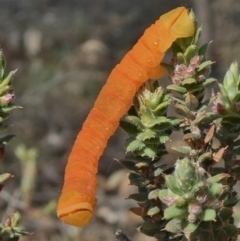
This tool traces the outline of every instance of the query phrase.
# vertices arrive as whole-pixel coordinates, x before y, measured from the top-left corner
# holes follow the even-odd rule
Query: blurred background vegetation
[[[148,241],[152,239],[138,233],[137,228],[141,220],[128,212],[128,208],[134,205],[133,201],[124,200],[133,190],[128,184],[125,170],[112,158],[121,158],[124,154],[124,146],[125,134],[120,130],[112,137],[100,163],[99,176],[98,207],[93,221],[89,226],[81,230],[62,224],[56,217],[55,208],[62,186],[64,170],[68,154],[75,138],[99,91],[111,70],[142,34],[145,29],[156,20],[161,14],[181,5],[194,9],[198,19],[203,25],[203,31],[202,42],[213,40],[209,56],[216,63],[212,71],[215,77],[223,76],[231,62],[235,60],[239,61],[240,51],[240,2],[235,0],[217,0],[213,1],[201,0],[177,0],[173,1],[163,0],[73,0],[69,1],[59,0],[0,0],[0,45],[4,52],[8,64],[6,70],[19,69],[13,83],[16,96],[15,103],[24,108],[13,112],[9,121],[13,126],[10,131],[18,136],[7,147],[4,161],[1,165],[2,172],[11,172],[15,177],[8,181],[0,195],[1,217],[3,221],[17,209],[22,215],[21,224],[33,234],[20,240],[48,241],[95,240],[114,241],[114,230],[119,227],[133,240]]]

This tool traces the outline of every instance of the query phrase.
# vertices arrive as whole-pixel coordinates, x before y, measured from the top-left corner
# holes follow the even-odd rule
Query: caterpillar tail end
[[[92,204],[89,202],[82,202],[83,198],[81,194],[76,191],[66,191],[66,192],[62,194],[59,200],[57,208],[57,215],[60,220],[67,224],[78,227],[82,227],[87,225],[91,220],[93,216],[94,209],[96,204],[96,198]]]

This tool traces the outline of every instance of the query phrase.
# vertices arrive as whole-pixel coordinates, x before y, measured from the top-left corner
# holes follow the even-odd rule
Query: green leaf
[[[144,127],[142,123],[140,118],[135,116],[127,116],[126,119],[130,122],[134,124],[137,128],[144,129]]]
[[[190,111],[193,111],[197,109],[199,105],[199,101],[198,100],[193,94],[187,93],[186,96],[185,100],[186,106]]]
[[[4,112],[5,113],[9,112],[14,109],[20,109],[23,107],[11,104],[7,105],[9,106],[0,107],[0,112]]]
[[[142,141],[146,141],[144,140],[149,139],[155,137],[157,133],[154,131],[150,129],[148,129],[142,132],[137,135],[137,139],[141,140]]]
[[[216,210],[208,208],[208,209],[203,210],[202,217],[201,217],[203,221],[215,221],[216,219]]]
[[[153,138],[145,140],[144,142],[146,146],[155,146],[160,144],[159,138],[157,137],[155,138]]]
[[[198,162],[199,164],[200,162],[200,164],[208,160],[212,160],[213,158],[213,154],[210,152],[207,152],[203,153],[200,157],[199,155]]]
[[[156,200],[158,199],[159,189],[155,189],[155,190],[150,191],[148,195],[148,199],[151,200],[153,199]]]
[[[207,180],[208,183],[216,183],[223,180],[224,179],[226,179],[230,177],[230,174],[226,173],[221,173],[219,174],[218,174],[214,176],[209,177]]]
[[[170,136],[167,134],[161,134],[159,137],[159,142],[161,143],[165,143],[170,140]]]
[[[214,183],[209,187],[209,191],[214,197],[218,197],[223,193],[224,189],[223,185],[218,183]]]
[[[225,89],[228,90],[229,87],[234,86],[235,86],[236,90],[237,88],[237,79],[235,79],[233,74],[231,70],[229,69],[226,73],[224,78],[223,83]]]
[[[187,158],[182,158],[184,159],[178,159],[175,165],[175,171],[173,175],[174,175],[175,180],[181,188],[182,192],[188,196],[190,196],[188,195],[193,193],[191,192],[194,186],[200,181],[199,179],[199,175],[196,168],[196,164],[194,164],[191,160]]]
[[[6,63],[2,50],[0,50],[0,78],[1,80],[4,76],[5,69],[6,67]]]
[[[185,155],[189,155],[191,153],[192,149],[191,147],[187,146],[175,146],[171,147],[171,149],[172,150]]]
[[[4,146],[8,144],[13,138],[15,138],[16,135],[7,135],[1,138],[0,139],[0,146]]]
[[[149,128],[154,127],[156,125],[164,124],[169,123],[169,122],[168,118],[167,118],[163,116],[159,116],[161,117],[157,117],[151,120],[146,121],[148,122],[144,121],[144,125]]]
[[[186,78],[188,79],[184,79],[182,82],[182,85],[190,85],[198,83],[197,82],[197,80],[193,78]]]
[[[193,113],[184,105],[180,104],[176,104],[175,103],[174,108],[177,113],[178,114],[185,117],[189,119],[193,119],[191,120],[195,119],[195,117]]]
[[[208,78],[201,84],[204,86],[206,86],[212,83],[217,81],[217,79],[213,78]]]
[[[16,227],[18,225],[20,218],[20,213],[18,212],[16,212],[12,215],[11,220],[11,227]]]
[[[202,28],[201,27],[197,27],[196,24],[195,20],[194,20],[195,24],[195,28],[196,28],[194,36],[191,38],[191,40],[188,45],[193,44],[197,45],[198,46],[199,39],[201,35],[202,31]],[[195,17],[193,12],[191,9],[190,13],[189,13],[191,18],[193,19],[195,19]]]
[[[132,123],[122,120],[120,120],[120,127],[126,132],[130,135],[136,136],[138,133],[139,132],[136,126],[137,125],[135,125]]]
[[[147,140],[146,139],[144,143],[145,143],[147,147],[152,147],[153,145],[155,151],[155,147],[159,146],[160,148],[160,145],[164,145],[161,143],[164,143],[169,140],[170,140],[170,138],[168,134],[164,135],[162,134],[161,136],[154,138],[152,138]]]
[[[141,150],[141,156],[146,156],[153,159],[157,156],[158,150],[159,149],[155,146],[149,146],[142,149],[144,150]]]
[[[165,227],[165,230],[169,231],[167,232],[176,233],[180,233],[182,230],[181,223],[181,219],[173,218],[175,219],[170,220]]]
[[[165,199],[169,194],[169,190],[167,189],[162,189],[158,191],[158,195],[159,199],[163,202],[166,202],[164,201]]]
[[[13,177],[13,175],[9,173],[3,173],[5,174],[1,174],[0,177],[0,183],[2,184],[3,183],[8,179],[12,177]]]
[[[196,125],[202,124],[202,123],[211,121],[211,119],[208,115],[203,113],[203,114],[198,115],[194,121],[192,122]]]
[[[167,86],[167,90],[172,90],[177,92],[181,94],[185,94],[187,91],[188,90],[184,87],[179,86],[179,85],[172,84]]]
[[[183,105],[185,105],[185,101],[181,99],[174,96],[171,96],[171,99],[177,103],[179,103]],[[182,96],[181,95],[181,97],[182,97]]]
[[[153,111],[154,114],[160,116],[160,115],[164,115],[168,108],[170,104],[170,101],[164,101],[164,102],[158,105]]]
[[[198,224],[194,223],[186,223],[186,225],[184,225],[184,227],[183,231],[186,237],[190,240],[190,238],[191,234],[197,230],[198,226]]]
[[[229,98],[231,102],[232,103],[233,103],[233,99],[235,98],[238,93],[238,88],[235,86],[229,86],[227,89],[227,93]]]
[[[150,215],[148,216],[153,217],[155,215],[160,213],[160,211],[159,207],[155,206],[155,207],[150,208],[147,213],[147,215]]]
[[[182,190],[180,186],[177,182],[174,176],[172,175],[166,175],[165,179],[167,187],[175,194],[180,195],[178,196],[182,196],[183,194]],[[159,198],[161,199],[160,196]]]
[[[8,85],[6,86],[4,86],[0,88],[0,96],[4,95],[4,94],[8,93],[9,89],[10,91],[10,86]]]
[[[126,146],[126,151],[129,152],[134,152],[134,151],[143,149],[145,146],[145,145],[141,140],[129,138],[127,141]]]
[[[189,142],[191,143],[193,141],[195,142],[201,140],[202,137],[200,133],[189,133],[185,134],[183,138],[186,143],[190,143]]]
[[[128,199],[132,199],[138,202],[144,202],[148,200],[148,195],[145,193],[137,193],[129,195]]]
[[[232,98],[232,103],[235,103],[240,101],[240,91],[238,91],[233,99]]]
[[[15,71],[10,71],[10,72],[6,78],[4,78],[0,84],[0,88],[7,86],[10,86],[11,84],[11,82],[13,78],[17,71],[18,70],[13,70]],[[2,77],[1,78],[2,80]]]
[[[176,218],[182,218],[187,215],[187,208],[185,207],[179,207],[171,206],[173,207],[169,207],[165,209],[164,214],[164,219],[168,219],[167,220],[169,219]]]
[[[157,131],[162,132],[168,130],[173,128],[171,127],[173,127],[171,123],[162,123],[164,124],[159,124],[154,126],[153,129]]]
[[[175,126],[180,124],[180,119],[176,117],[170,117],[167,119],[169,119],[172,126]]]
[[[209,67],[215,62],[210,61],[209,59],[208,61],[206,61],[200,64],[198,68],[197,69],[198,73],[199,72],[207,67]]]
[[[230,70],[232,74],[236,84],[238,85],[239,83],[239,69],[238,64],[235,60],[230,66],[229,72]]]
[[[220,83],[218,84],[221,91],[221,93],[223,96],[227,96],[227,92],[224,86]]]
[[[186,64],[186,60],[184,54],[180,52],[178,52],[176,58],[177,56],[177,63],[180,64]]]
[[[198,54],[198,49],[197,45],[195,45],[191,44],[185,51],[184,55],[187,62],[188,64],[192,58]]]

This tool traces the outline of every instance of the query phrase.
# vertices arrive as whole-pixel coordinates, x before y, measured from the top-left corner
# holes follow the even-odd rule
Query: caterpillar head
[[[179,38],[190,37],[194,35],[195,28],[193,20],[189,15],[189,14],[186,8],[184,7],[179,7],[165,14],[160,17],[161,22],[164,24],[165,28],[169,30],[172,36]]]

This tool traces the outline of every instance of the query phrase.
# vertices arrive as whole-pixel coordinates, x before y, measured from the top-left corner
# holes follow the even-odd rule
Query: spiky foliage
[[[7,219],[4,224],[0,224],[0,240],[5,241],[18,241],[20,237],[27,235],[29,235],[29,232],[25,231],[22,227],[19,226],[20,216],[19,212],[16,212]]]
[[[213,94],[212,98],[213,100],[212,111],[221,116],[221,118],[217,119],[215,123],[217,127],[216,132],[216,137],[220,142],[221,146],[227,146],[226,150],[224,154],[224,158],[225,166],[221,170],[229,173],[235,177],[233,184],[240,179],[240,161],[236,158],[240,153],[240,142],[239,138],[240,128],[240,110],[239,106],[240,102],[240,77],[238,64],[235,62],[233,62],[230,67],[225,76],[223,82],[223,84],[219,84],[220,92]]]
[[[130,210],[134,213],[143,217],[145,221],[141,227],[141,231],[148,235],[160,238],[166,237],[167,233],[166,231],[160,231],[159,227],[164,228],[167,222],[162,220],[163,214],[163,203],[159,200],[158,195],[159,190],[163,188],[164,180],[163,173],[168,170],[166,165],[161,165],[157,167],[155,165],[161,158],[163,155],[167,154],[165,142],[169,140],[173,129],[179,125],[179,119],[175,117],[167,117],[167,110],[170,103],[170,94],[156,84],[150,84],[150,83],[143,86],[139,92],[136,99],[135,108],[131,109],[129,116],[125,117],[127,121],[121,121],[120,125],[129,135],[126,145],[126,149],[129,154],[121,161],[123,165],[132,171],[129,176],[130,184],[138,186],[139,193],[133,194],[128,197],[135,200],[139,203],[139,207],[133,208]]]
[[[161,154],[165,153],[165,147],[164,143],[170,139],[169,137],[171,133],[172,127],[177,125],[180,121],[176,118],[169,118],[165,117],[167,108],[170,103],[170,97],[169,93],[165,93],[163,88],[159,87],[155,85],[151,86],[151,84],[147,84],[142,87],[137,96],[136,104],[138,107],[136,114],[136,109],[132,109],[126,119],[128,121],[121,121],[121,127],[128,132],[130,136],[127,141],[126,146],[127,152],[133,152],[137,154],[142,157],[146,156],[154,160],[158,158]]]
[[[20,107],[12,103],[15,96],[14,91],[12,85],[12,81],[16,71],[12,71],[6,75],[5,73],[6,63],[2,52],[0,49],[0,131],[5,131],[9,127],[5,124],[5,120],[9,117],[9,112],[12,110]],[[24,235],[30,234],[21,227],[19,225],[20,214],[17,212],[10,217],[2,224],[0,224],[0,240],[5,241],[17,241],[20,237]],[[2,135],[0,138],[0,161],[2,161],[4,156],[5,147],[8,143],[16,135],[9,134],[7,135]],[[0,191],[3,187],[5,181],[13,176],[9,173],[5,173],[0,175]]]
[[[142,217],[144,221],[140,228],[143,233],[155,237],[160,240],[192,240],[200,241],[205,239],[214,241],[229,240],[236,240],[238,232],[233,219],[233,207],[239,201],[233,187],[239,177],[240,170],[238,166],[240,161],[235,158],[239,153],[240,142],[238,138],[240,129],[240,110],[239,106],[240,94],[240,79],[236,62],[231,66],[224,79],[223,85],[219,85],[221,92],[204,99],[206,88],[210,83],[218,81],[214,78],[208,77],[213,63],[211,60],[207,60],[206,55],[209,44],[205,44],[199,48],[198,41],[201,31],[200,27],[193,38],[181,39],[175,42],[172,47],[173,55],[170,63],[164,64],[168,71],[172,84],[168,85],[165,90],[156,83],[149,83],[141,88],[137,95],[135,103],[125,121],[121,122],[121,126],[129,135],[126,145],[128,154],[122,162],[131,172],[129,176],[130,184],[137,186],[139,193],[131,194],[129,198],[136,200],[139,206],[130,210],[136,214]],[[185,144],[172,146],[172,150],[178,153],[179,157],[174,166],[163,164],[162,156],[167,154],[165,142],[170,140],[173,130],[183,133],[183,140]],[[168,117],[167,112],[170,102],[173,106],[177,117]],[[224,159],[224,168],[219,168],[214,165]],[[216,139],[220,140],[220,145],[216,147],[213,144]]]
[[[2,131],[6,130],[9,126],[6,126],[4,122],[9,116],[9,112],[14,109],[19,108],[21,108],[18,106],[13,104],[12,102],[14,98],[15,97],[14,92],[12,85],[12,81],[17,70],[13,71],[12,71],[8,74],[5,73],[6,63],[2,52],[0,49],[0,130]],[[13,135],[5,135],[7,136],[2,136],[0,139],[0,147],[1,157],[3,157],[4,153],[4,146],[15,136]]]

